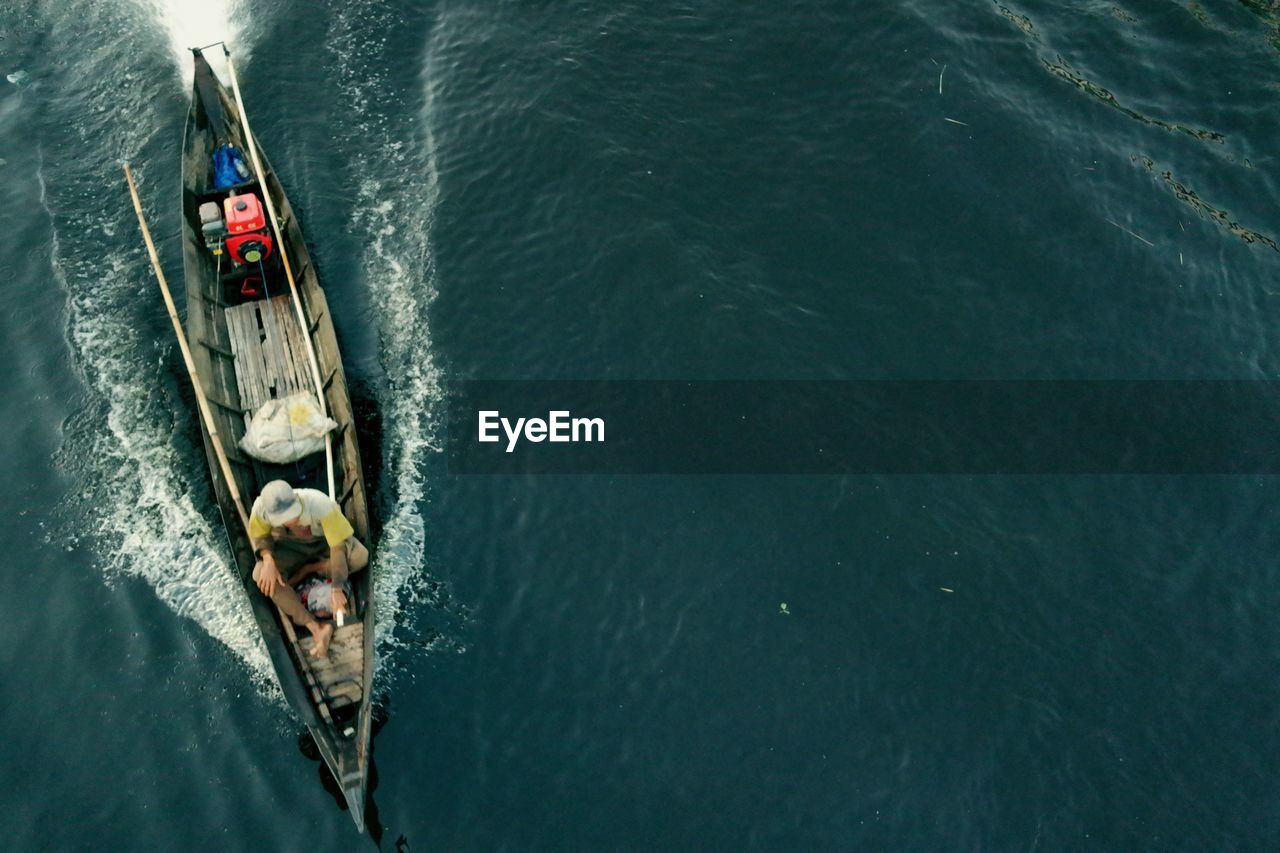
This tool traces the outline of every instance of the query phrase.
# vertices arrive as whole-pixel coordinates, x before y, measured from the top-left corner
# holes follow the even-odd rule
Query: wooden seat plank
[[[365,629],[364,622],[348,622],[340,628],[334,626],[333,640],[329,640],[329,656],[315,662],[316,669],[337,669],[353,657],[360,658],[365,651]],[[311,647],[311,637],[303,639],[303,646]]]
[[[357,645],[348,645],[336,644],[331,643],[328,657],[316,662],[316,669],[327,671],[336,671],[348,668],[353,662],[358,663],[362,657],[362,648]]]
[[[325,688],[324,690],[334,707],[340,707],[357,702],[363,697],[363,691],[359,683],[349,681],[345,681]]]
[[[311,668],[322,687],[339,686],[344,682],[352,681],[358,685],[363,682],[363,623],[354,622],[335,629],[335,634],[330,644],[328,657],[309,660]],[[313,639],[308,636],[300,639],[300,644],[307,654],[314,645]]]

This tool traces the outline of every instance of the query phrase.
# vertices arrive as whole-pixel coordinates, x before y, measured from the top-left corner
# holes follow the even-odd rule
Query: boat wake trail
[[[361,274],[377,315],[384,386],[377,393],[382,406],[383,529],[375,558],[379,648],[385,659],[399,644],[395,629],[404,609],[422,603],[439,608],[442,586],[430,579],[425,566],[426,530],[422,507],[427,497],[423,471],[427,456],[437,448],[437,409],[442,396],[440,374],[432,359],[427,312],[436,294],[436,273],[430,235],[438,198],[438,182],[429,117],[429,91],[424,121],[414,120],[416,105],[407,102],[403,81],[392,81],[386,56],[399,55],[387,42],[403,25],[384,4],[359,0],[339,7],[329,46],[338,68],[339,84],[351,123],[346,129],[352,175],[359,175],[352,227],[367,248]],[[414,634],[409,625],[400,625],[402,638]],[[380,679],[395,668],[382,665]]]
[[[147,196],[172,197],[172,135],[186,108],[181,87],[156,87],[176,70],[166,55],[164,36],[155,28],[155,7],[125,0],[118,5],[46,3],[38,10],[53,55],[76,58],[70,63],[48,63],[40,90],[50,94],[37,105],[45,128],[39,175],[43,204],[53,225],[52,268],[67,301],[66,337],[74,362],[87,390],[84,404],[66,425],[59,464],[77,483],[78,500],[63,509],[59,526],[89,539],[108,584],[126,576],[144,580],[167,607],[198,624],[242,661],[264,696],[278,695],[265,649],[226,555],[223,533],[209,523],[214,514],[198,439],[186,414],[192,407],[174,366],[174,346],[149,265],[137,237],[119,163],[129,159]],[[149,211],[159,233],[175,233],[177,221],[162,205]],[[131,33],[125,45],[118,41],[120,32]]]
[[[171,49],[178,67],[188,83],[193,73],[189,47],[199,47],[220,41],[228,43],[235,52],[238,65],[244,64],[248,57],[249,43],[241,40],[236,21],[242,20],[238,13],[240,4],[234,0],[201,0],[197,3],[190,0],[133,0],[150,12],[169,35]],[[214,62],[218,56],[216,51],[210,53],[209,59]]]

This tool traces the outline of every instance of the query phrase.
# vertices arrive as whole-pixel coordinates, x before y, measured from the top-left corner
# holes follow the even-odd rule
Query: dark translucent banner
[[[1280,474],[1280,381],[457,381],[449,389],[447,463],[452,474],[995,474]]]

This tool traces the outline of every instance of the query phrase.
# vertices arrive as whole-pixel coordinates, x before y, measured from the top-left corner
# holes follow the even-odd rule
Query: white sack
[[[337,427],[337,423],[322,414],[315,397],[309,393],[302,392],[285,398],[267,401],[254,414],[240,446],[245,452],[259,460],[279,464],[285,464],[324,449],[324,435]]]

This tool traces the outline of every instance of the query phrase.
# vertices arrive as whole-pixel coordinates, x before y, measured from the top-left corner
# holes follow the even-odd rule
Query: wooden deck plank
[[[251,412],[255,411],[274,396],[287,396],[287,384],[280,379],[287,361],[271,309],[262,302],[252,302],[226,309],[228,330],[233,342],[237,379],[241,387],[242,404]]]
[[[331,644],[328,658],[314,661],[313,667],[319,674],[323,675],[322,681],[332,681],[351,676],[354,668],[354,674],[357,679],[362,668],[362,659],[363,651],[362,646],[353,646],[335,645]]]
[[[259,360],[258,348],[256,344],[256,336],[253,331],[254,319],[252,305],[237,312],[238,334],[244,350],[244,367],[246,379],[246,396],[245,407],[251,410],[256,410],[261,401],[261,395],[258,376],[259,372],[257,365]]]
[[[343,707],[360,701],[363,696],[363,691],[359,683],[347,681],[323,689],[334,707]]]
[[[353,637],[351,633],[346,630],[354,625],[345,625],[338,629],[330,644],[330,657],[320,663],[324,665],[338,666],[351,653],[362,653],[362,638],[358,633]],[[356,626],[360,623],[352,623]]]
[[[300,392],[314,393],[303,330],[297,319],[290,297],[284,295],[227,308],[224,313],[236,381],[239,387],[241,405],[249,413],[245,415],[246,424],[254,412],[271,399],[281,399]]]
[[[261,313],[264,332],[264,352],[267,356],[270,370],[272,388],[276,399],[282,399],[293,393],[296,384],[292,362],[287,343],[280,325],[277,306],[284,297],[277,297],[262,306]]]
[[[297,324],[290,301],[283,301],[275,306],[276,319],[281,331],[285,345],[291,356],[290,361],[293,394],[307,389],[307,383],[303,368],[306,362],[305,349],[301,347],[297,333]]]
[[[234,356],[233,363],[235,375],[241,401],[246,408],[251,408],[250,401],[250,381],[247,371],[248,352],[240,333],[240,325],[234,309],[227,309],[225,313],[228,335],[232,352]]]
[[[250,303],[241,315],[242,334],[245,341],[248,357],[246,362],[250,378],[252,393],[252,404],[248,407],[255,412],[269,397],[264,378],[264,369],[260,329],[258,325],[258,308],[256,303]]]
[[[265,403],[275,396],[273,392],[275,386],[273,365],[275,360],[270,348],[271,342],[269,335],[268,321],[268,312],[265,305],[260,302],[255,302],[257,326],[256,332],[261,359],[255,362],[255,366],[259,369],[259,386],[261,394],[261,403]]]
[[[277,381],[277,396],[283,398],[293,394],[296,383],[289,346],[279,320],[279,306],[284,297],[276,297],[263,307],[264,326],[270,329],[271,341],[271,349]]]
[[[264,344],[265,339],[261,321],[262,309],[262,302],[251,302],[243,315],[244,330],[250,347],[253,378],[253,409],[257,410],[260,406],[271,398],[271,376]]]
[[[262,378],[264,397],[264,401],[274,398],[273,387],[278,383],[273,382],[277,357],[274,351],[274,342],[271,332],[271,314],[268,303],[255,303],[260,323],[260,344],[264,369]]]
[[[291,304],[283,303],[277,307],[277,322],[280,328],[284,345],[290,356],[291,380],[291,393],[299,393],[305,389],[302,367],[305,361],[305,353],[299,349],[292,331],[297,322],[293,320]]]
[[[313,392],[309,364],[305,342],[302,336],[300,327],[293,311],[289,311],[285,322],[286,332],[289,337],[292,349],[295,355],[295,365],[299,390]]]
[[[232,354],[233,367],[237,385],[243,398],[245,382],[242,365],[239,356],[239,352],[242,348],[238,340],[234,325],[234,321],[231,315],[227,313],[226,322],[229,341]]]
[[[258,357],[253,334],[250,330],[253,323],[253,306],[238,306],[227,311],[229,325],[233,327],[239,345],[237,359],[243,374],[242,400],[246,409],[256,410],[260,402],[260,395],[256,364]]]
[[[311,660],[313,670],[322,684],[331,684],[344,679],[353,678],[360,682],[363,671],[363,622],[349,622],[344,626],[335,628],[335,633],[330,645],[330,652],[328,658]],[[308,652],[314,644],[311,636],[300,639],[300,643]]]
[[[354,680],[358,683],[362,680],[363,668],[361,655],[335,651],[331,649],[329,658],[323,661],[311,660],[312,668],[322,685],[329,685],[346,680]]]
[[[279,396],[279,379],[275,377],[279,372],[278,362],[279,358],[275,351],[275,337],[271,328],[271,312],[270,305],[260,301],[257,305],[257,314],[261,320],[262,364],[262,390],[266,395],[266,400],[271,400]]]

